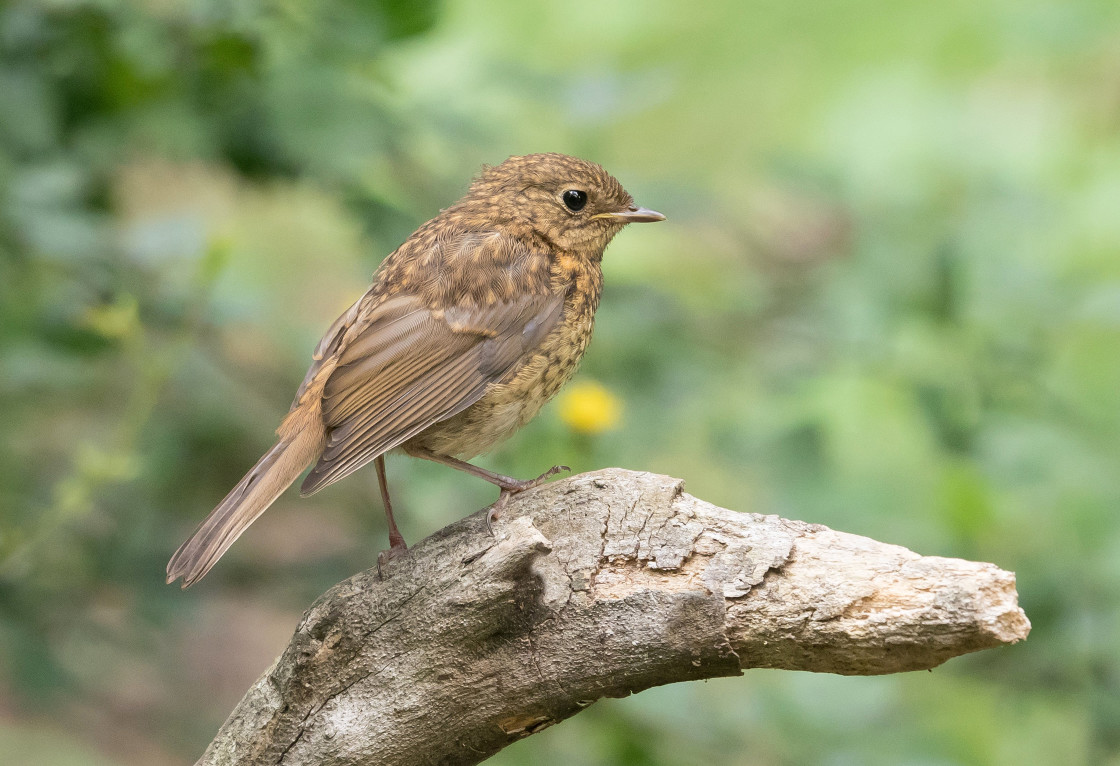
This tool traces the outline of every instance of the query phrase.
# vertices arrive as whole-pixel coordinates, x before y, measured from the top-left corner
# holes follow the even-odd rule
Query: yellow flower
[[[84,325],[95,332],[106,338],[117,340],[127,338],[135,334],[140,326],[138,307],[138,303],[135,297],[130,294],[123,294],[112,304],[100,305],[87,308],[82,319]]]
[[[586,380],[571,385],[562,395],[559,401],[560,417],[574,431],[587,434],[597,434],[614,428],[621,419],[622,402],[604,386],[594,381]]]

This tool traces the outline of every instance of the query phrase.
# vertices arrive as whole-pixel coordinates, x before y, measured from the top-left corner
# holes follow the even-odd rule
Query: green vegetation
[[[175,764],[196,757],[236,700],[286,642],[303,608],[329,584],[371,565],[385,538],[374,478],[360,474],[306,501],[285,495],[199,586],[185,593],[163,585],[163,565],[180,541],[268,446],[321,332],[364,288],[378,259],[459,194],[480,165],[529,151],[562,151],[599,161],[668,223],[625,232],[607,251],[604,308],[580,378],[623,411],[613,430],[576,430],[555,405],[484,464],[523,477],[560,462],[580,471],[614,464],[683,476],[691,493],[733,509],[780,513],[941,555],[989,560],[1015,572],[1034,631],[1026,644],[955,660],[931,673],[864,679],[753,671],[742,679],[667,687],[590,710],[495,757],[495,764],[1120,764],[1120,5],[1111,1],[762,3],[525,3],[473,2],[11,0],[0,7],[0,749],[12,763]],[[415,540],[493,499],[491,487],[441,467],[394,459],[388,467],[406,539]]]

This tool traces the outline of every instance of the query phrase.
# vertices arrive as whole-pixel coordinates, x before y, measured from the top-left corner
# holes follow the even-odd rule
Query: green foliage
[[[615,464],[684,476],[692,493],[734,509],[782,513],[937,554],[989,560],[1014,571],[1034,631],[1025,645],[957,660],[933,673],[866,680],[753,672],[745,679],[663,688],[599,706],[496,757],[495,763],[813,763],[1120,764],[1120,407],[1120,58],[1120,5],[1101,1],[771,4],[720,0],[687,10],[675,3],[320,2],[16,2],[0,6],[0,695],[13,720],[0,727],[0,750],[50,762],[176,762],[195,756],[244,689],[285,643],[302,609],[327,585],[371,564],[384,536],[373,480],[360,474],[304,502],[285,496],[200,585],[185,594],[162,585],[163,564],[180,541],[268,445],[321,330],[362,291],[376,261],[460,192],[481,163],[528,151],[559,150],[602,161],[642,203],[667,213],[668,223],[625,232],[609,249],[599,326],[582,372],[623,402],[622,423],[605,433],[575,433],[553,407],[484,464],[525,477],[557,462],[583,470]],[[388,468],[407,539],[416,539],[494,498],[490,488],[439,467],[394,459]]]

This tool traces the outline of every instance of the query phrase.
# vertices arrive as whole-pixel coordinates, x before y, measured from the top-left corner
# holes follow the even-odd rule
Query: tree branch
[[[578,712],[599,698],[624,696],[659,684],[739,674],[746,668],[764,667],[850,674],[878,674],[931,668],[956,655],[1023,640],[1031,627],[1016,603],[1014,576],[989,564],[918,555],[900,547],[802,522],[729,511],[682,493],[682,481],[652,474],[610,469],[559,481],[514,498],[489,536],[479,512],[432,535],[385,569],[383,578],[370,569],[328,590],[305,614],[287,650],[246,694],[202,757],[200,764],[475,764],[509,744]]]

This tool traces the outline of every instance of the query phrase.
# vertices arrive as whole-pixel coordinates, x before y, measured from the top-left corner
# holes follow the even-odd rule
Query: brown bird
[[[312,354],[312,364],[277,432],[279,439],[178,549],[167,566],[168,583],[182,576],[184,588],[203,577],[244,530],[314,461],[314,466],[300,486],[305,497],[374,461],[388,524],[391,555],[407,549],[394,521],[385,475],[384,454],[391,450],[446,464],[499,486],[499,508],[511,494],[534,487],[564,467],[555,467],[533,480],[521,481],[464,462],[487,451],[525,425],[574,373],[589,341],[602,287],[601,258],[610,240],[628,223],[662,221],[663,214],[637,206],[619,182],[596,164],[560,154],[539,154],[510,158],[481,172],[462,199],[419,228],[378,267],[369,290],[333,323]]]

